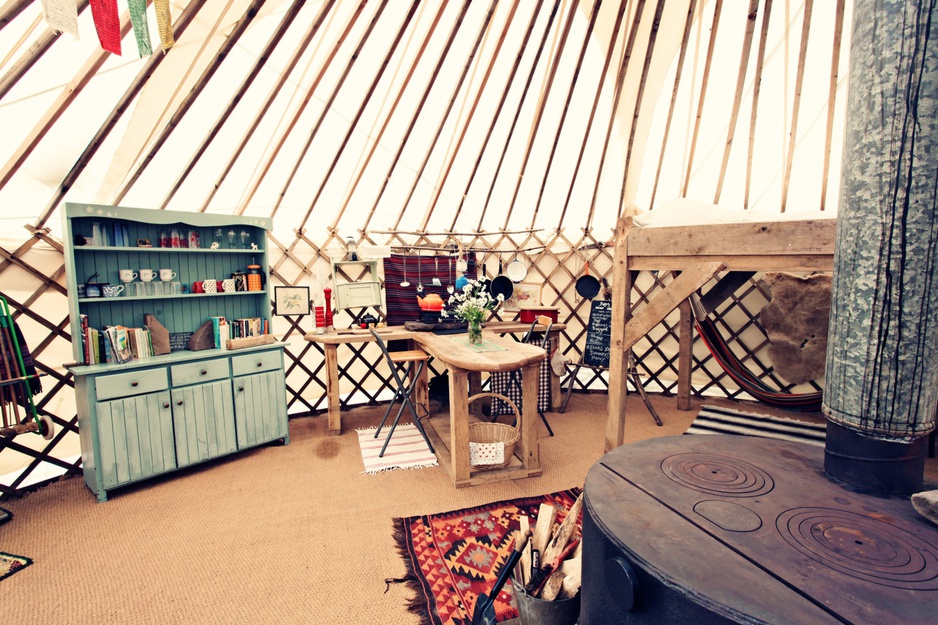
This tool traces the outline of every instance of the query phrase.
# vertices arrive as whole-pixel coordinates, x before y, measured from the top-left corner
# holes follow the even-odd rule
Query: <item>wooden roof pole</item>
[[[838,0],[836,9],[833,44],[832,49],[831,71],[828,100],[827,104],[828,110],[822,182],[819,203],[820,210],[825,210],[826,204],[826,194],[829,175],[832,140],[840,56],[842,40],[845,6],[845,0]]]
[[[429,222],[457,155],[468,130],[496,63],[519,4],[519,0],[513,0],[508,16],[505,21],[505,25],[497,41],[496,46],[491,56],[483,77],[469,110],[468,114],[460,132],[456,138],[454,147],[450,148],[444,167],[435,184],[424,216],[421,222],[420,230],[426,230]],[[538,0],[538,8],[544,0]],[[517,68],[519,56],[514,63]]]
[[[768,31],[773,0],[765,0],[762,26],[760,32],[760,39],[754,78],[752,105],[750,124],[746,175],[743,200],[743,210],[748,209],[751,184],[751,177],[753,162],[758,106],[761,89],[761,82],[767,45]]]
[[[154,53],[146,62],[106,119],[104,121],[74,164],[64,177],[58,188],[33,225],[38,228],[44,225],[67,192],[78,178],[118,121],[139,93],[146,81],[167,55]],[[174,37],[178,40],[197,14],[202,5],[198,3],[190,3],[179,16],[174,25]]]
[[[645,0],[639,0],[628,31],[629,35],[623,47],[618,70],[609,121],[604,139],[603,147],[600,153],[600,161],[597,169],[592,196],[585,226],[584,232],[590,231],[592,222],[594,216],[599,186],[605,161],[614,127],[625,78],[641,19],[644,10]]]
[[[670,103],[664,130],[655,177],[650,197],[648,209],[653,209],[667,148],[671,125],[674,113],[686,56],[690,33],[696,8],[697,0],[691,0],[688,9],[684,25],[682,40],[680,47]]]
[[[125,179],[113,197],[113,204],[119,204],[146,169],[172,133],[194,104],[246,30],[250,27],[266,0],[253,0],[228,36],[226,36],[222,45],[216,52],[213,59],[205,68],[192,88],[179,104],[166,124],[154,139],[148,152],[135,168],[133,172]],[[225,14],[223,13],[219,15],[219,22]]]
[[[367,0],[361,0],[325,59],[313,81],[307,89],[304,97],[285,127],[281,131],[280,136],[276,141],[273,150],[263,164],[259,173],[255,174],[254,179],[248,186],[245,197],[241,200],[237,213],[242,214],[251,201],[273,164],[276,158],[305,109],[342,45],[363,11]]]
[[[697,140],[699,135],[703,108],[706,98],[709,76],[712,65],[713,52],[717,37],[720,18],[723,4],[723,0],[716,0],[714,8],[714,14],[707,51],[704,70],[698,102],[697,111],[685,175],[685,179],[681,191],[681,196],[686,197],[693,166]]]
[[[301,223],[305,226],[313,209],[337,165],[351,137],[357,129],[357,123],[361,118],[388,66],[415,14],[421,0],[414,0],[408,12],[400,26],[394,39],[363,98],[357,111],[350,122],[347,131],[321,181],[319,186]],[[333,220],[332,228],[334,229],[344,211],[346,203]]]
[[[325,101],[317,119],[308,133],[299,154],[276,199],[270,215],[272,217],[276,214],[303,161],[306,156],[326,117],[331,111],[334,103],[359,57],[362,50],[376,27],[388,4],[388,0],[381,0],[379,5],[365,29],[359,37],[356,45],[340,76],[334,85],[329,96]],[[315,204],[315,200],[310,206],[301,222],[300,228],[304,228]]]
[[[573,74],[572,75],[560,119],[558,123],[540,187],[531,218],[530,227],[534,227],[556,151],[565,123],[574,91],[591,38],[602,2],[602,0],[595,0]],[[604,74],[600,74],[599,82],[597,86],[597,92],[600,92],[604,79]],[[515,196],[512,200],[512,210],[521,179],[516,187]],[[589,135],[584,133],[583,144],[585,145]],[[571,177],[570,188],[572,189],[575,179]],[[620,3],[620,13],[621,5],[626,3]]]
[[[393,228],[399,227],[411,199],[422,177],[431,155],[440,137],[444,125],[451,112],[457,97],[485,37],[497,4],[497,0],[491,0],[482,23],[479,28],[472,48],[458,80],[452,90],[448,102],[436,128],[432,134],[433,138],[425,154],[423,161],[417,171],[411,188],[402,204]],[[430,219],[427,213],[426,220]]]
[[[626,187],[628,179],[635,136],[646,84],[659,28],[664,7],[665,0],[658,0],[655,13],[652,19],[652,24],[649,36],[649,42],[646,48],[642,72],[635,100],[627,145],[625,162],[619,200],[619,216],[623,215],[625,211],[625,205]]]
[[[621,27],[627,3],[623,1],[619,5],[615,22],[610,32],[610,38],[604,56],[603,66],[600,72],[600,81],[597,87],[584,133],[584,139],[580,147],[575,166],[571,175],[571,183],[568,188],[567,194],[558,220],[557,229],[561,229],[563,224],[582,162],[603,89],[606,83],[605,78],[613,57],[615,47]]]
[[[563,56],[571,27],[578,8],[578,0],[571,2],[568,16],[563,28],[557,50],[550,62],[550,67],[535,109],[534,119],[529,132],[520,170],[516,180],[513,193],[505,216],[502,231],[507,229],[526,169],[528,164],[534,141],[537,135],[549,95],[560,64],[560,60]],[[594,15],[596,11],[595,4],[601,4],[601,0],[594,0]],[[490,198],[497,176],[493,180],[492,188],[489,193]]]
[[[746,30],[743,43],[732,110],[727,132],[727,137],[720,171],[714,196],[714,204],[718,204],[721,194],[727,168],[736,127],[745,83],[745,77],[748,67],[756,21],[758,13],[758,6],[759,0],[751,0],[747,14]]]
[[[326,19],[336,0],[326,0],[320,8],[315,18],[309,26],[300,43],[281,72],[276,82],[271,87],[264,101],[258,110],[253,120],[243,134],[241,139],[229,157],[227,163],[211,187],[208,195],[204,200],[198,212],[205,211],[243,151],[283,86]],[[239,215],[244,213],[244,205],[236,211]]]
[[[304,5],[300,2],[291,4],[278,26],[259,55],[226,107],[218,117],[196,150],[193,156],[180,174],[160,203],[159,208],[164,209],[200,160],[224,124],[229,118],[245,94],[269,59],[283,35],[289,28]]]
[[[809,38],[811,17],[813,10],[814,0],[805,0],[803,22],[798,63],[790,132],[789,137],[789,146],[782,187],[782,194],[780,212],[784,213],[786,209],[795,148],[797,143],[797,129],[800,110],[800,105],[804,79],[807,47]]]
[[[0,9],[0,31],[10,23],[24,10],[32,4],[34,0],[15,0],[5,3]]]
[[[24,54],[0,79],[0,98],[4,97],[18,82],[42,57],[60,37],[61,32],[49,29],[34,42]],[[24,8],[14,5],[8,14],[2,17],[9,17],[8,22],[0,22],[4,26]],[[89,6],[89,0],[81,0],[78,9],[79,14]]]
[[[360,159],[360,166],[354,178],[349,185],[342,204],[333,221],[330,229],[334,230],[337,226],[339,220],[347,208],[366,170],[384,135],[397,108],[400,103],[433,34],[438,26],[449,0],[443,0],[440,4],[431,24],[413,60],[393,103],[377,133],[368,133],[375,137],[364,159]],[[366,230],[376,210],[376,205],[373,205],[363,224],[361,230]]]
[[[477,173],[487,146],[492,136],[496,124],[501,112],[504,107],[522,58],[527,49],[527,45],[539,15],[543,0],[538,0],[519,48],[511,71],[505,82],[501,97],[492,118],[492,122],[481,145],[471,172],[452,219],[450,230],[454,230],[469,191]],[[542,52],[558,7],[561,0],[555,0],[552,9],[548,17],[546,26],[536,53],[532,68],[522,92],[521,100],[532,80],[534,68]],[[483,216],[486,208],[483,205]]]
[[[47,109],[45,113],[15,150],[0,170],[0,190],[4,187],[35,148],[88,84],[112,53],[98,48],[76,73],[72,80],[64,86],[55,100]],[[120,31],[122,39],[129,31],[131,26],[129,14],[125,13],[121,20]]]
[[[397,165],[409,139],[416,125],[417,120],[425,105],[435,81],[450,50],[471,3],[471,0],[464,0],[459,12],[454,22],[428,81],[425,86],[421,97],[416,107],[388,170],[384,177],[378,193],[370,210],[366,221],[360,230],[366,230],[387,188],[393,172]]]
[[[509,128],[489,190],[482,205],[477,230],[482,233],[482,224],[487,213],[492,193],[516,127],[527,94],[531,85],[547,40],[549,36],[552,24],[557,12],[559,0],[557,0],[552,10],[540,44],[530,69],[511,124]],[[468,191],[472,181],[465,187]],[[484,149],[480,152],[479,160],[482,156]],[[497,120],[493,120],[493,125]],[[473,179],[475,174],[474,170]]]

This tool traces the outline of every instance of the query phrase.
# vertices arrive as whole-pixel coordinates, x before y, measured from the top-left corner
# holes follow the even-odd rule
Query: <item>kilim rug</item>
[[[478,507],[437,514],[395,519],[395,536],[399,551],[407,564],[408,574],[403,580],[417,593],[408,606],[409,611],[421,615],[423,625],[469,625],[479,595],[490,591],[513,547],[513,535],[519,528],[519,517],[523,514],[535,519],[542,502],[558,507],[557,523],[561,522],[579,494],[579,488],[550,494],[492,503]],[[513,618],[517,615],[510,583],[506,584],[494,602],[498,622]]]
[[[793,441],[824,448],[826,427],[825,423],[814,423],[747,413],[725,408],[712,406],[702,406],[697,416],[685,434],[727,434],[744,435]]]
[[[0,580],[5,578],[32,564],[32,560],[26,557],[0,552]]]
[[[436,457],[430,450],[421,434],[413,423],[400,423],[396,428],[383,457],[378,456],[390,430],[389,425],[382,428],[380,435],[375,439],[376,427],[357,429],[364,466],[364,473],[372,474],[395,469],[412,469],[439,466]]]

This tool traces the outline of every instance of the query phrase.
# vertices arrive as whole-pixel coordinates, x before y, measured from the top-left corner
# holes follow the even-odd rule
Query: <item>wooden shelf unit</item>
[[[74,375],[84,476],[87,486],[104,502],[112,489],[275,440],[289,443],[282,342],[234,350],[210,349],[198,351],[181,350],[125,363],[76,364],[68,367]],[[81,315],[87,315],[88,325],[100,330],[107,326],[144,327],[144,314],[152,314],[172,333],[190,333],[214,315],[230,319],[260,317],[270,321],[270,298],[267,289],[212,294],[178,293],[108,297],[78,297],[78,286],[97,274],[96,281],[118,284],[120,269],[171,269],[177,274],[174,280],[187,285],[207,279],[222,280],[254,263],[267,272],[266,234],[273,224],[271,219],[67,203],[64,216],[66,237],[65,260],[74,360],[83,362]],[[171,229],[199,234],[200,248],[140,247],[138,239],[158,243],[161,233]],[[76,245],[95,231],[114,232],[115,226],[126,235],[125,245]],[[209,248],[219,227],[223,232],[221,249]],[[228,247],[227,231],[236,231],[236,247]]]

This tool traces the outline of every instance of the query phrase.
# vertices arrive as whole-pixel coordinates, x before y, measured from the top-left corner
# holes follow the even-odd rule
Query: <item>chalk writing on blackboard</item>
[[[587,329],[587,335],[583,358],[583,363],[588,366],[601,367],[609,367],[610,336],[611,332],[612,302],[608,300],[592,300],[591,309]]]
[[[180,333],[170,333],[169,337],[170,343],[170,351],[173,352],[175,351],[186,350],[188,345],[189,340],[193,333],[189,332],[184,332]]]

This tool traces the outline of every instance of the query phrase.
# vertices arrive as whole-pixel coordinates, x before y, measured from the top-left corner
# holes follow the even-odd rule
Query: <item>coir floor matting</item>
[[[579,488],[545,495],[496,502],[472,508],[434,514],[395,519],[395,537],[408,568],[408,576],[401,580],[387,580],[407,582],[416,594],[408,607],[410,611],[421,615],[423,623],[437,625],[469,625],[478,596],[489,593],[513,547],[513,535],[519,528],[519,516],[526,515],[535,520],[541,503],[558,507],[557,523],[561,522],[579,494]],[[501,621],[518,616],[510,584],[506,584],[495,600],[496,620]]]

